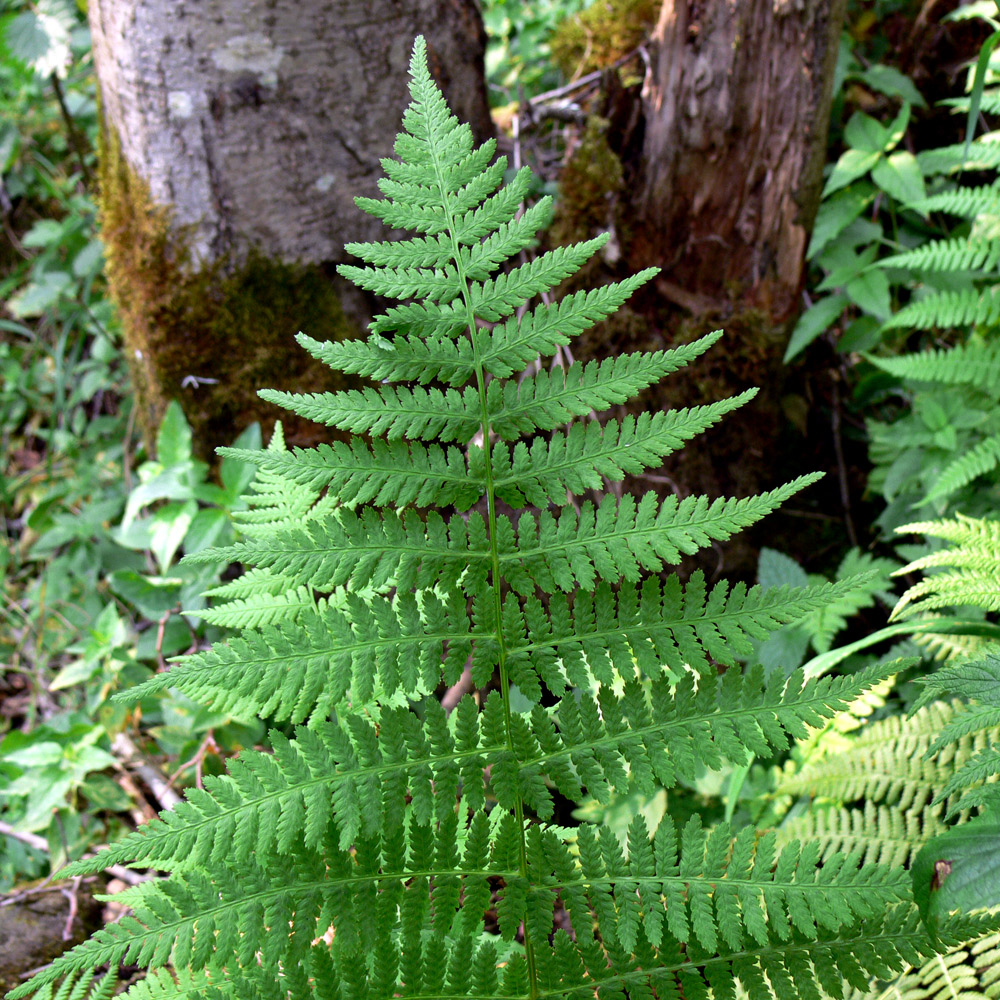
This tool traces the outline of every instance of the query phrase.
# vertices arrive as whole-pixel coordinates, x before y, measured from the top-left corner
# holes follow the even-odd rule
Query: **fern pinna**
[[[421,235],[407,241],[349,246],[367,266],[343,267],[342,274],[375,293],[405,300],[375,319],[364,342],[301,344],[332,367],[373,379],[371,389],[322,395],[264,394],[271,400],[359,437],[311,449],[239,454],[259,466],[257,505],[245,519],[252,529],[228,555],[254,567],[237,585],[229,619],[247,626],[238,639],[185,659],[129,695],[170,686],[234,712],[253,711],[285,726],[271,732],[272,753],[247,751],[179,805],[95,859],[75,863],[64,874],[92,873],[113,862],[171,872],[117,896],[133,913],[65,955],[9,996],[44,995],[105,963],[161,968],[131,991],[145,996],[502,998],[635,997],[734,998],[738,982],[751,997],[812,998],[889,974],[926,951],[902,872],[796,842],[777,849],[773,834],[664,819],[652,835],[640,816],[623,844],[605,827],[553,825],[555,793],[572,800],[673,785],[697,771],[768,756],[845,706],[888,671],[879,669],[836,680],[738,669],[753,640],[834,600],[847,585],[763,590],[659,575],[666,565],[759,519],[814,476],[747,500],[612,498],[577,504],[573,496],[650,467],[750,397],[600,423],[591,412],[628,399],[710,347],[717,335],[670,350],[517,375],[617,308],[653,271],[526,310],[526,303],[577,271],[604,240],[552,250],[500,274],[499,266],[527,249],[551,210],[547,198],[521,212],[531,181],[525,170],[501,188],[506,164],[451,116],[427,69],[424,42],[418,38],[411,63],[411,100],[379,200],[358,199],[361,208]],[[467,669],[476,688],[447,713],[436,691],[458,683]]]

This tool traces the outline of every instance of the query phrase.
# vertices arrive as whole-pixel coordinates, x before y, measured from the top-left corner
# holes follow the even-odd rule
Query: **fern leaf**
[[[914,203],[912,207],[924,213],[939,212],[954,215],[971,220],[983,215],[1000,215],[1000,188],[996,184],[973,187],[962,187],[935,195]]]
[[[482,494],[483,482],[476,479],[474,469],[467,468],[465,457],[458,449],[412,443],[373,441],[370,446],[357,438],[349,444],[339,442],[307,450],[298,449],[282,454],[227,448],[219,449],[220,455],[252,463],[314,490],[326,488],[345,498],[344,503],[352,506],[365,503],[387,506],[415,504],[419,506],[455,504],[461,511],[472,505]]]
[[[427,589],[447,578],[455,581],[477,563],[485,571],[489,556],[486,525],[478,512],[445,520],[433,511],[422,519],[411,509],[401,517],[393,512],[383,514],[371,508],[363,508],[360,515],[345,507],[323,520],[272,533],[266,541],[253,540],[235,545],[229,550],[232,558],[257,567],[265,567],[290,584],[307,585],[320,593],[349,585],[355,590],[393,586],[400,590]]]
[[[505,392],[491,391],[486,395],[491,423],[499,437],[510,440],[537,430],[550,430],[573,418],[626,401],[699,355],[718,339],[718,335],[710,335],[691,345],[652,354],[631,354],[585,365],[575,363],[567,369],[557,369],[553,372],[542,371],[518,384],[506,383]],[[499,388],[501,383],[493,381],[489,389]]]
[[[505,163],[453,117],[430,75],[425,42],[417,39],[410,66],[411,102],[376,198],[357,204],[416,238],[352,247],[361,262],[340,272],[395,302],[372,321],[367,340],[325,345],[300,336],[301,345],[334,368],[373,380],[368,389],[322,395],[266,393],[266,397],[356,435],[312,450],[286,450],[279,432],[266,452],[225,451],[258,467],[240,542],[197,557],[250,563],[246,576],[215,591],[231,603],[207,613],[214,621],[247,624],[230,642],[186,657],[125,695],[125,699],[173,687],[219,711],[271,718],[270,753],[247,749],[178,805],[107,851],[67,869],[79,876],[113,863],[167,870],[118,897],[133,913],[65,954],[10,996],[80,1000],[95,966],[137,964],[155,971],[132,991],[142,1000],[174,995],[250,1000],[385,998],[500,1000],[681,997],[688,1000],[736,1000],[737,984],[754,1000],[804,1000],[898,974],[959,932],[950,921],[933,942],[920,927],[902,873],[812,840],[778,845],[776,833],[664,820],[651,838],[642,819],[631,824],[624,849],[609,829],[553,827],[557,796],[608,798],[632,785],[648,792],[783,750],[886,683],[896,664],[811,680],[739,665],[773,629],[846,601],[854,580],[797,590],[658,578],[661,567],[756,520],[813,477],[751,499],[602,500],[576,508],[573,495],[650,467],[753,395],[673,412],[591,421],[590,412],[629,399],[709,347],[718,334],[675,349],[549,372],[536,364],[619,306],[656,271],[533,306],[530,300],[572,275],[606,238],[515,261],[552,211],[548,199],[523,209],[533,182],[525,170],[504,187]],[[985,748],[986,730],[956,734],[959,764]],[[477,687],[446,713],[439,689]]]
[[[896,806],[865,801],[863,808],[849,809],[829,807],[812,809],[783,824],[777,832],[779,844],[794,840],[803,840],[819,844],[822,861],[836,854],[860,854],[863,863],[883,865],[892,868],[908,867],[923,844],[946,829],[941,809],[931,805],[918,809],[901,809]]]
[[[919,811],[932,802],[953,771],[1000,737],[1000,728],[994,726],[967,733],[957,740],[948,761],[929,760],[926,755],[939,733],[955,716],[960,706],[935,701],[908,718],[890,717],[871,724],[846,752],[807,764],[798,771],[788,770],[779,782],[776,791],[780,794],[818,796],[839,804],[862,799],[894,806],[907,811]]]
[[[913,301],[896,313],[883,325],[884,329],[904,327],[926,330],[973,325],[978,326],[995,326],[1000,318],[1000,291],[993,286],[982,289],[963,289],[955,291],[948,290],[930,293]]]
[[[225,604],[192,613],[209,624],[232,629],[256,628],[282,621],[296,621],[305,611],[316,611],[316,602],[310,590],[305,587],[294,587],[279,578],[281,585],[281,592],[277,594],[255,592],[249,596],[232,600]]]
[[[1000,391],[1000,345],[967,344],[941,350],[930,350],[915,354],[886,358],[868,356],[869,360],[878,367],[901,379],[916,381],[937,382],[949,385],[968,385],[993,394]]]
[[[530,447],[521,442],[511,450],[498,443],[492,450],[495,489],[500,499],[519,507],[527,503],[544,507],[550,503],[566,505],[568,495],[602,487],[602,475],[615,482],[660,464],[664,457],[681,447],[685,441],[708,428],[725,414],[749,401],[757,392],[750,390],[730,399],[699,407],[626,417],[620,422],[611,420],[603,428],[595,422],[574,423],[565,434],[557,434],[548,440],[537,438]],[[476,476],[479,467],[470,460],[470,472]]]
[[[970,450],[951,461],[942,471],[921,503],[933,503],[947,498],[964,486],[981,476],[995,469],[1000,462],[1000,434],[982,440]]]
[[[527,597],[536,585],[546,592],[571,591],[577,586],[590,590],[598,579],[638,581],[644,571],[656,572],[717,540],[723,540],[767,515],[794,493],[821,478],[816,474],[799,478],[777,490],[744,499],[718,499],[710,503],[706,497],[690,496],[681,501],[671,496],[661,502],[650,492],[637,501],[628,494],[619,500],[606,496],[596,509],[588,501],[578,510],[566,507],[559,513],[522,514],[515,529],[507,517],[498,518],[500,562],[509,584]]]
[[[390,599],[373,596],[367,601],[349,594],[344,608],[320,607],[315,613],[306,611],[282,628],[270,625],[244,631],[239,637],[203,653],[197,653],[116,698],[130,701],[167,688],[176,688],[194,699],[211,701],[217,710],[245,715],[245,706],[256,705],[259,714],[294,722],[327,714],[350,689],[360,701],[370,701],[376,679],[388,695],[398,690],[415,692],[436,686],[443,674],[448,683],[456,682],[471,648],[464,598],[454,594],[446,603],[429,591],[416,595],[405,593]]]
[[[354,433],[384,435],[390,440],[404,437],[417,440],[468,441],[478,430],[480,417],[478,393],[468,388],[461,396],[454,390],[398,389],[388,386],[377,389],[352,390],[336,393],[314,394],[296,394],[262,389],[258,395],[267,401],[293,411],[311,420]]]
[[[956,237],[948,240],[934,240],[914,249],[881,259],[877,264],[881,267],[905,268],[927,272],[965,272],[993,270],[1000,261],[1000,238]]]

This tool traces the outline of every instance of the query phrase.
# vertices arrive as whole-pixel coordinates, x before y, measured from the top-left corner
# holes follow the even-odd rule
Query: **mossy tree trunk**
[[[170,398],[180,399],[203,450],[226,442],[249,420],[274,417],[254,393],[261,386],[315,390],[328,386],[329,371],[313,365],[292,339],[298,329],[320,339],[351,336],[363,325],[366,303],[345,298],[333,275],[347,241],[379,239],[379,223],[355,209],[354,196],[375,194],[380,157],[390,155],[405,97],[407,62],[415,34],[427,36],[433,67],[454,109],[484,137],[491,129],[483,75],[484,31],[473,0],[90,0],[89,11],[103,111],[101,170],[102,227],[112,290],[120,308],[142,424],[151,431]],[[290,437],[302,443],[309,431],[292,427]]]

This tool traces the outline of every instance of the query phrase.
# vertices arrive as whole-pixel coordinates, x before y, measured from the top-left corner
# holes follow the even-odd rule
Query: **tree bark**
[[[646,122],[641,165],[632,208],[643,223],[632,245],[632,262],[654,262],[663,268],[661,288],[686,290],[724,310],[758,308],[776,325],[787,324],[799,311],[807,243],[819,198],[832,93],[831,85],[845,9],[845,0],[665,0],[653,37],[653,65],[643,95]]]
[[[90,0],[89,10],[102,103],[102,217],[112,291],[120,307],[143,423],[151,430],[171,396],[180,399],[203,447],[227,442],[239,425],[268,411],[252,394],[263,385],[315,390],[329,378],[307,362],[291,338],[299,328],[319,338],[352,336],[364,320],[365,304],[330,283],[348,241],[385,238],[380,223],[354,207],[354,196],[375,194],[380,157],[390,155],[406,102],[407,64],[415,34],[427,36],[432,68],[456,112],[484,138],[492,132],[483,74],[484,30],[473,0]]]
[[[835,63],[846,0],[663,0],[642,60],[636,58],[620,78],[607,73],[595,121],[604,125],[605,146],[595,142],[590,125],[562,176],[565,210],[558,224],[575,239],[584,235],[573,224],[613,230],[615,254],[607,259],[615,276],[654,264],[662,274],[630,306],[633,314],[616,317],[579,344],[579,357],[601,357],[639,348],[654,349],[688,340],[721,327],[726,335],[719,345],[683,373],[645,394],[635,405],[642,410],[701,405],[756,385],[762,391],[745,409],[669,459],[662,471],[632,483],[632,489],[743,496],[768,489],[802,471],[836,467],[828,425],[808,424],[819,412],[811,385],[781,362],[789,331],[798,314],[805,275],[805,254],[820,195]],[[702,567],[710,572],[753,573],[760,544],[773,544],[784,531],[797,547],[803,521],[770,517],[762,534],[743,533]],[[608,17],[627,16],[629,0],[607,0]],[[609,153],[619,158],[617,171],[604,163]]]

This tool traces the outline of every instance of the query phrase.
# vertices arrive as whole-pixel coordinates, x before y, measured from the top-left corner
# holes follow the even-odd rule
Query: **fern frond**
[[[934,702],[906,718],[892,716],[870,724],[845,752],[808,763],[797,771],[788,766],[777,784],[776,793],[825,798],[836,804],[865,799],[911,812],[921,810],[932,802],[953,773],[979,752],[1000,739],[1000,727],[978,727],[954,742],[946,755],[939,754],[932,760],[925,757],[940,733],[960,711],[960,703]]]
[[[378,723],[352,714],[344,726],[328,723],[298,728],[292,740],[272,731],[274,754],[249,751],[232,761],[227,776],[205,778],[205,789],[188,789],[182,802],[95,857],[76,862],[67,871],[68,875],[89,874],[119,863],[176,870],[199,867],[224,856],[237,865],[255,855],[266,857],[276,845],[281,854],[300,841],[310,848],[320,848],[332,822],[340,850],[347,851],[358,835],[370,839],[390,831],[399,821],[398,814],[409,796],[411,811],[424,826],[439,812],[453,810],[460,781],[465,805],[474,810],[483,806],[484,771],[490,756],[508,747],[489,743],[486,733],[496,728],[495,715],[503,713],[498,696],[487,701],[485,719],[479,716],[470,698],[462,700],[450,724],[435,698],[424,699],[420,714],[405,708],[383,710]]]
[[[255,464],[260,468],[314,490],[327,489],[339,496],[346,507],[369,503],[381,506],[421,506],[454,504],[461,510],[468,509],[482,494],[484,483],[476,479],[474,468],[467,467],[465,457],[459,449],[413,443],[408,445],[398,441],[385,442],[376,439],[369,444],[355,437],[350,444],[339,442],[310,449],[297,449],[280,454],[232,448],[219,449],[220,455]]]
[[[371,322],[367,341],[300,344],[336,369],[373,380],[368,389],[313,395],[266,393],[267,398],[359,436],[311,450],[286,450],[279,432],[266,452],[224,451],[258,468],[241,541],[195,558],[247,562],[246,576],[215,591],[231,603],[207,613],[211,620],[245,626],[230,642],[185,657],[124,697],[173,687],[219,712],[271,718],[270,753],[247,749],[175,807],[100,855],[67,869],[79,876],[113,863],[169,871],[118,896],[133,913],[64,955],[11,995],[75,1000],[78,977],[103,964],[161,968],[132,991],[142,1000],[182,994],[214,1000],[389,1000],[570,1000],[660,997],[735,1000],[737,983],[755,1000],[820,1000],[820,992],[895,974],[932,951],[900,873],[810,841],[777,847],[775,834],[664,820],[651,838],[642,819],[631,824],[625,852],[610,829],[550,827],[558,797],[602,799],[632,786],[648,792],[781,750],[886,685],[897,664],[812,680],[738,665],[775,628],[845,603],[855,579],[797,590],[658,578],[662,567],[760,518],[813,476],[747,500],[624,498],[576,505],[575,495],[651,467],[753,394],[689,409],[599,421],[593,411],[625,401],[707,349],[718,335],[670,350],[548,371],[536,363],[615,310],[656,271],[530,307],[598,250],[607,237],[517,260],[552,211],[548,199],[522,210],[533,182],[526,170],[502,187],[506,164],[452,116],[431,77],[422,38],[411,59],[411,103],[376,198],[357,203],[415,239],[351,247],[362,262],[340,273],[396,302]],[[475,688],[447,714],[439,692],[470,680]],[[979,731],[958,737],[959,753],[976,749]]]
[[[520,441],[512,450],[501,443],[494,445],[491,456],[496,493],[500,499],[518,508],[528,504],[544,507],[551,503],[562,506],[569,502],[567,495],[601,488],[603,476],[615,482],[661,464],[662,460],[689,440],[756,395],[756,390],[749,390],[732,398],[704,406],[626,417],[620,422],[611,420],[603,427],[595,421],[574,423],[567,432],[554,434],[550,439],[536,438],[530,447]],[[477,452],[470,452],[470,473],[475,476],[479,470]]]
[[[624,582],[616,593],[605,583],[598,583],[593,592],[579,591],[572,609],[564,596],[554,593],[546,609],[535,599],[527,598],[523,613],[515,601],[506,601],[507,634],[524,637],[508,643],[510,669],[522,672],[522,682],[534,685],[527,670],[529,666],[552,691],[559,693],[565,685],[564,675],[575,686],[589,687],[588,670],[603,684],[614,684],[614,669],[627,676],[635,663],[646,676],[655,677],[666,668],[680,675],[688,666],[708,672],[708,656],[725,665],[734,665],[737,657],[749,658],[753,650],[751,639],[762,639],[779,626],[797,620],[852,588],[853,580],[800,589],[732,586],[720,581],[708,592],[702,572],[696,571],[683,587],[674,574],[663,582],[648,576],[640,587]]]
[[[996,468],[1000,461],[1000,434],[985,438],[968,451],[952,460],[942,471],[921,503],[931,503],[948,498],[958,490],[969,483]]]
[[[401,438],[463,442],[468,441],[479,427],[480,414],[478,393],[470,388],[460,395],[454,390],[399,389],[391,386],[385,386],[378,389],[350,390],[337,393],[313,394],[296,394],[271,390],[260,390],[259,395],[267,401],[295,412],[311,420],[354,433],[384,435],[391,440]]]
[[[265,534],[276,526],[286,523],[298,523],[310,514],[319,496],[317,491],[265,470],[258,470],[250,485],[250,491],[244,498],[247,505],[246,509],[234,511],[232,516],[242,535],[249,537]],[[277,421],[266,451],[270,454],[281,454],[287,452],[281,422]]]
[[[519,383],[506,382],[503,393],[497,380],[491,383],[487,401],[492,427],[501,438],[511,440],[538,430],[550,430],[573,418],[626,401],[699,355],[718,339],[717,335],[709,335],[694,343],[670,350],[646,354],[627,354],[603,361],[586,364],[575,363],[567,369],[558,368],[551,372],[543,370]]]
[[[317,607],[316,601],[309,589],[301,586],[295,587],[280,578],[275,578],[280,583],[281,589],[279,593],[274,593],[255,591],[246,597],[236,598],[221,588],[216,588],[217,593],[233,598],[226,603],[191,613],[209,624],[231,629],[257,628],[283,621],[296,621],[305,611],[315,611]]]
[[[919,809],[902,809],[896,806],[865,801],[862,808],[848,809],[829,806],[813,808],[784,823],[777,831],[778,843],[783,844],[795,840],[817,843],[820,848],[820,857],[823,861],[836,854],[851,854],[857,852],[865,864],[878,864],[892,868],[909,867],[922,845],[946,829],[940,807],[929,805]]]
[[[924,213],[939,212],[954,215],[971,220],[983,215],[1000,215],[1000,188],[995,184],[972,187],[961,187],[934,195],[913,204],[914,208]]]
[[[968,385],[992,394],[1000,390],[1000,344],[970,343],[939,350],[929,350],[914,354],[891,357],[865,356],[876,366],[901,379],[912,381],[937,382],[950,385]]]
[[[883,325],[884,329],[903,327],[925,330],[971,325],[980,326],[995,326],[1000,318],[1000,289],[992,286],[981,289],[948,290],[929,293],[911,302],[896,313]]]
[[[790,940],[794,933],[815,941],[821,927],[831,932],[875,916],[907,895],[906,872],[858,865],[859,854],[831,856],[821,868],[816,847],[791,842],[778,852],[773,832],[758,838],[753,828],[744,828],[735,835],[726,822],[706,832],[697,814],[680,830],[665,816],[650,841],[645,821],[637,816],[629,828],[627,861],[617,837],[606,827],[581,826],[574,843],[580,862],[575,865],[568,849],[554,836],[534,828],[528,843],[529,858],[542,872],[553,876],[570,916],[593,909],[603,940],[618,941],[630,953],[638,944],[640,929],[654,948],[670,937],[683,944],[691,942],[713,954],[722,946],[737,951],[748,945],[767,946],[774,938]]]
[[[961,171],[995,170],[1000,167],[1000,145],[995,134],[988,136],[982,136],[972,142],[967,151],[965,144],[955,144],[927,150],[916,155],[924,177],[936,174],[945,174]]]
[[[232,546],[227,552],[235,560],[279,574],[289,587],[307,585],[320,593],[350,585],[353,589],[394,587],[402,590],[425,589],[447,580],[456,583],[464,573],[485,575],[490,553],[485,522],[478,513],[444,519],[434,511],[422,519],[411,509],[401,515],[363,507],[360,515],[343,507],[326,518],[272,533],[266,541],[253,540]]]
[[[993,270],[1000,261],[1000,239],[970,237],[966,236],[943,240],[934,240],[916,248],[880,259],[877,266],[886,267],[905,268],[928,272],[945,272],[954,271],[967,272]]]
[[[579,509],[565,507],[558,513],[521,514],[515,529],[508,517],[498,517],[498,535],[501,566],[510,585],[527,597],[537,586],[545,592],[572,591],[577,586],[590,590],[598,579],[638,582],[643,572],[657,572],[717,540],[724,540],[770,513],[790,496],[821,478],[821,473],[798,478],[782,488],[750,498],[709,500],[695,495],[679,501],[674,495],[660,501],[653,492],[645,494],[638,502],[630,495],[604,498],[596,509],[587,501]]]
[[[391,599],[372,595],[367,601],[350,593],[342,607],[320,606],[316,612],[305,611],[293,622],[246,630],[226,644],[186,657],[172,668],[115,697],[129,701],[172,687],[195,699],[212,703],[217,710],[245,716],[248,706],[256,706],[258,714],[295,722],[326,716],[349,690],[363,703],[371,699],[376,680],[387,695],[399,690],[416,693],[436,687],[443,677],[448,684],[456,682],[472,647],[464,596],[453,593],[446,601],[427,591],[416,594],[402,592]]]

